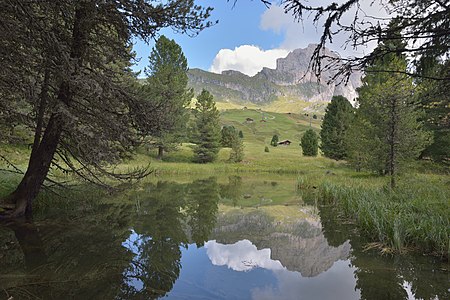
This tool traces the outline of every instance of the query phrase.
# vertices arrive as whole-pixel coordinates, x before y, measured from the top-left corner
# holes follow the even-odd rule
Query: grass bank
[[[378,247],[384,252],[404,252],[410,250],[416,250],[420,252],[441,256],[448,259],[450,248],[449,242],[450,230],[450,178],[443,176],[431,176],[417,175],[403,180],[396,190],[391,190],[384,185],[378,185],[368,184],[367,180],[348,180],[344,182],[324,180],[317,187],[318,198],[321,203],[327,205],[334,205],[342,215],[343,218],[351,219],[359,228],[361,233],[375,241],[371,246]]]

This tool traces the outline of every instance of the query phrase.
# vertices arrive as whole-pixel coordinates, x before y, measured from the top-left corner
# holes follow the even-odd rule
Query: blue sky
[[[199,68],[219,73],[225,70],[236,70],[252,76],[264,67],[275,68],[276,59],[285,56],[291,51],[297,48],[305,48],[311,43],[317,43],[322,29],[314,27],[311,20],[306,20],[301,23],[295,22],[292,16],[285,14],[283,9],[275,4],[268,9],[260,0],[238,0],[234,6],[234,1],[218,0],[197,0],[195,4],[214,7],[210,21],[218,20],[219,23],[210,28],[206,29],[194,38],[179,34],[175,34],[171,29],[163,29],[161,33],[174,40],[181,46],[186,57],[190,68]],[[147,45],[141,41],[137,41],[133,47],[141,61],[133,68],[137,71],[142,70],[148,63],[148,56],[154,43]],[[350,52],[341,47],[344,38],[337,38],[335,44],[328,46],[333,50],[343,53]],[[361,51],[370,51],[371,46]]]
[[[276,47],[282,41],[282,36],[278,34],[260,28],[260,23],[261,15],[268,9],[259,1],[239,0],[233,8],[233,2],[228,2],[225,0],[204,0],[195,2],[204,6],[215,7],[209,20],[214,21],[218,19],[219,23],[203,31],[197,36],[192,38],[185,35],[176,34],[170,29],[164,29],[161,33],[175,40],[182,48],[185,55],[188,59],[189,67],[194,68],[209,69],[217,53],[222,49],[233,49],[238,46],[247,44],[252,45],[257,45],[264,49],[268,49]],[[139,41],[134,45],[134,49],[142,59],[134,69],[139,70],[148,64],[148,56],[151,50],[152,44],[148,45],[141,41]]]

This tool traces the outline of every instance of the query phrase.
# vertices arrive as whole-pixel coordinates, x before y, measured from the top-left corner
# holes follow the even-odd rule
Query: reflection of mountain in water
[[[291,271],[298,271],[305,277],[314,277],[329,269],[336,261],[346,259],[349,255],[351,247],[348,240],[338,247],[330,246],[327,241],[322,232],[320,223],[302,220],[287,224],[280,222],[276,222],[267,214],[262,211],[256,210],[249,213],[244,213],[237,210],[235,210],[229,213],[218,216],[217,225],[213,232],[213,237],[218,242],[224,244],[233,244],[241,240],[246,239],[250,240],[258,249],[271,248],[271,260],[279,260],[284,267]]]

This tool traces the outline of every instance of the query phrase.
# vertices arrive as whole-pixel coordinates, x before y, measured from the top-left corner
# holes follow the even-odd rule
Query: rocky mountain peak
[[[310,60],[317,45],[311,43],[307,48],[293,50],[284,58],[277,59],[276,65],[276,69],[264,68],[254,76],[250,77],[240,72],[231,70],[223,71],[221,75],[195,69],[189,71],[190,84],[196,91],[204,88],[209,90],[215,97],[218,101],[250,102],[261,104],[267,103],[275,100],[279,97],[284,96],[309,102],[324,101],[330,101],[333,95],[343,95],[351,101],[357,97],[356,88],[361,85],[361,73],[354,73],[346,84],[326,84],[327,80],[334,75],[331,71],[324,71],[321,75],[321,81],[309,70]],[[326,48],[324,53],[329,56],[339,58],[338,54]]]

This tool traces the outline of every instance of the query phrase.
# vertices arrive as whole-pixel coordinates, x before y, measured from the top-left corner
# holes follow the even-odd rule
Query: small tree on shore
[[[304,156],[317,156],[318,152],[318,136],[315,131],[311,130],[313,129],[308,129],[302,137],[300,146],[302,147],[302,151]]]
[[[158,158],[162,159],[164,152],[175,148],[182,141],[185,136],[185,125],[188,119],[187,107],[193,96],[193,91],[187,88],[188,79],[187,72],[188,68],[187,64],[187,60],[182,51],[181,47],[173,40],[171,40],[162,35],[157,41],[149,57],[149,65],[146,69],[147,80],[147,84],[142,87],[145,96],[151,107],[151,115],[147,117],[153,125],[152,130],[149,134],[151,141],[150,146],[158,148]]]
[[[197,145],[194,150],[195,158],[194,156],[194,161],[198,163],[205,163],[214,161],[217,157],[220,147],[220,135],[219,114],[212,96],[207,90],[202,90],[202,91],[197,98],[197,102],[194,114],[196,122],[195,125],[195,139]]]
[[[406,70],[406,56],[391,54],[381,59],[375,60],[371,66],[367,68],[366,75],[363,79],[363,84],[358,90],[359,94],[357,116],[362,126],[357,131],[358,135],[353,143],[363,144],[367,145],[365,150],[369,157],[367,167],[381,174],[389,174],[391,178],[390,182],[391,188],[395,187],[397,174],[400,168],[405,166],[408,161],[418,158],[421,152],[430,142],[430,134],[423,130],[423,124],[419,121],[424,113],[419,108],[419,104],[412,79],[400,72]],[[391,73],[385,73],[377,71],[388,68],[397,72]],[[377,47],[391,46],[381,44]]]

